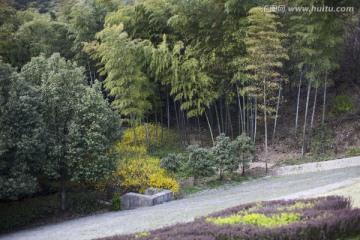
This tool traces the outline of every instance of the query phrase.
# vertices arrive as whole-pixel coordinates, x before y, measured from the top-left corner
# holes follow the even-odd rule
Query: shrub
[[[34,220],[43,218],[48,216],[54,213],[59,209],[60,203],[60,198],[56,195],[51,195],[44,197],[39,197],[27,199],[21,201],[17,201],[5,203],[0,203],[0,232],[2,232],[26,225],[34,221]]]
[[[256,153],[256,149],[253,142],[250,137],[249,137],[244,133],[239,136],[233,141],[232,141],[230,146],[232,151],[235,153],[232,153],[238,157],[236,161],[238,168],[241,163],[242,169],[242,173],[244,176],[245,172],[245,169],[247,169],[251,166],[249,165],[250,159],[250,157],[255,157]]]
[[[188,160],[186,163],[186,170],[190,175],[194,177],[194,186],[196,183],[196,179],[197,181],[198,177],[205,176],[210,176],[215,173],[212,167],[213,165],[213,161],[210,153],[208,149],[198,147],[197,145],[192,145],[187,148],[188,154]]]
[[[67,194],[67,202],[68,210],[73,212],[76,213],[82,214],[86,214],[98,211],[104,208],[103,207],[103,206],[99,204],[99,198],[100,200],[103,196],[97,192],[92,192],[88,191],[86,192],[72,192]]]
[[[333,139],[334,139],[334,135],[333,131],[329,131],[326,126],[320,126],[322,127],[315,128],[312,130],[311,137],[311,146],[310,151],[315,154],[320,156],[329,151],[332,149]]]
[[[161,167],[165,169],[170,172],[174,173],[178,172],[181,166],[181,158],[180,156],[173,153],[171,153],[166,157],[161,160]]]
[[[239,214],[233,215],[226,217],[210,218],[206,218],[205,222],[211,222],[217,225],[232,224],[230,225],[239,224],[249,224],[257,226],[271,227],[275,227],[289,224],[295,222],[300,222],[302,215],[298,213],[288,213],[274,214],[270,216],[266,216],[265,214],[253,213],[249,213],[245,212],[245,214]]]
[[[121,210],[121,201],[120,194],[116,193],[115,193],[112,199],[111,206],[112,211],[117,211]]]
[[[221,240],[240,239],[248,240],[253,239],[279,240],[292,239],[311,239],[315,240],[320,239],[344,239],[344,237],[351,236],[360,233],[360,209],[350,209],[350,199],[337,196],[331,196],[313,199],[281,200],[266,202],[245,204],[212,214],[207,217],[197,219],[192,222],[179,224],[154,230],[141,237],[141,239],[170,239],[174,240],[191,239],[223,239]],[[134,239],[140,235],[133,234],[129,235],[120,235],[103,239]]]
[[[130,128],[125,131],[122,137],[121,144],[128,146],[142,146],[147,148],[151,151],[152,150],[160,147],[166,143],[171,142],[173,138],[175,138],[174,134],[171,133],[171,131],[159,125],[154,124],[150,123],[145,123],[147,124],[140,125],[134,128]],[[136,136],[136,141],[135,139]]]
[[[117,170],[114,174],[112,178],[112,182],[120,187],[124,188],[128,191],[134,191],[142,193],[149,187],[163,188],[168,189],[176,193],[178,192],[179,186],[177,182],[171,178],[167,176],[166,171],[160,167],[160,161],[158,158],[154,158],[147,156],[142,156],[122,160]]]
[[[335,110],[341,113],[346,113],[352,110],[355,106],[353,102],[347,96],[343,95],[338,95],[337,97],[336,95],[334,102],[334,106]]]
[[[133,191],[143,193],[147,188],[152,187],[168,189],[176,193],[179,191],[179,184],[174,179],[170,178],[165,170],[161,167],[159,158],[151,157],[148,154],[148,147],[152,148],[162,146],[160,145],[167,141],[169,142],[172,135],[167,129],[164,129],[160,126],[152,124],[145,124],[131,129],[127,129],[124,134],[122,141],[117,144],[117,150],[122,157],[116,170],[111,177],[104,182],[98,184],[98,188],[105,189],[104,186],[110,184],[122,188],[123,192]]]
[[[347,155],[352,157],[355,156],[359,156],[360,154],[360,148],[352,148],[353,149],[349,149],[347,152]]]
[[[231,148],[231,141],[229,137],[222,133],[217,137],[216,138],[216,144],[211,150],[214,160],[214,164],[217,169],[219,172],[219,177],[221,181],[225,172],[232,172],[238,169],[239,165],[237,161],[235,153]]]
[[[4,232],[16,228],[21,227],[26,225],[55,215],[56,214],[60,213],[60,197],[58,194],[51,195],[25,199],[20,201],[0,203],[0,232]],[[69,192],[67,195],[67,212],[82,214],[97,211],[104,208],[103,206],[98,203],[98,199],[102,196],[95,192]]]

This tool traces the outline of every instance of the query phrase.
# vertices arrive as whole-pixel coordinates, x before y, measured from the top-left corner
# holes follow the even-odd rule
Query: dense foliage
[[[0,231],[1,233],[20,228],[32,224],[40,224],[44,222],[48,222],[50,218],[54,218],[55,221],[58,221],[57,217],[62,216],[59,207],[61,203],[60,198],[57,194],[51,194],[46,196],[39,196],[34,198],[26,199],[19,201],[3,203],[0,206],[0,210],[2,213],[0,217]],[[80,216],[102,210],[106,209],[106,206],[99,204],[98,199],[102,196],[95,192],[84,192],[77,190],[77,192],[71,191],[68,194],[67,204],[68,208],[68,213],[70,213],[74,216]]]
[[[84,74],[84,69],[62,58],[57,53],[48,58],[42,55],[33,59],[18,72],[9,73],[10,69],[4,65],[3,78],[5,82],[11,76],[10,84],[4,94],[0,129],[1,133],[1,185],[0,200],[16,199],[30,195],[36,190],[37,178],[44,174],[51,178],[58,179],[62,182],[63,201],[65,201],[65,180],[80,182],[97,182],[106,176],[115,166],[115,155],[112,149],[120,133],[119,117],[111,110],[108,103],[104,100],[98,83],[88,86]]]
[[[100,187],[105,188],[107,184],[119,188],[122,193],[128,192],[130,191],[143,193],[149,187],[168,189],[176,193],[179,191],[179,185],[175,180],[168,176],[169,175],[166,169],[162,168],[160,158],[149,156],[149,149],[153,149],[161,146],[166,139],[168,141],[172,134],[169,130],[165,129],[161,130],[162,126],[156,126],[152,124],[144,124],[132,129],[130,128],[124,132],[122,140],[118,142],[116,150],[122,158],[118,163],[116,171],[113,172],[111,176],[99,185]]]
[[[330,145],[327,129],[332,129],[328,120],[331,116],[346,116],[358,110],[354,97],[346,95],[347,86],[359,90],[359,34],[359,0],[305,0],[177,0],[43,0],[39,1],[1,0],[0,5],[0,201],[11,201],[26,198],[41,190],[39,183],[39,177],[59,180],[61,184],[62,208],[65,208],[65,184],[69,181],[100,186],[113,185],[127,191],[142,191],[149,186],[178,190],[178,183],[168,176],[168,171],[175,175],[184,173],[194,178],[194,185],[200,177],[212,175],[217,169],[222,179],[226,172],[234,172],[241,166],[244,173],[255,152],[255,144],[261,140],[264,162],[268,163],[268,146],[276,144],[278,129],[294,134],[294,149],[305,155],[309,150],[322,155]],[[291,6],[312,7],[352,7],[351,11],[339,12],[282,11],[266,12],[261,6],[274,4],[285,5]],[[165,145],[178,144],[170,128],[176,129],[184,145],[191,145],[183,155],[175,153],[159,160],[171,151],[151,156]],[[120,141],[121,118],[128,128]],[[286,101],[295,104],[286,109],[281,106]],[[213,144],[211,150],[204,146]],[[278,122],[285,115],[286,121]]]
[[[224,210],[196,220],[189,223],[182,223],[140,234],[114,236],[103,239],[337,239],[358,234],[360,231],[360,209],[350,209],[350,200],[339,196],[330,196],[311,199],[279,200],[275,201],[246,204]]]

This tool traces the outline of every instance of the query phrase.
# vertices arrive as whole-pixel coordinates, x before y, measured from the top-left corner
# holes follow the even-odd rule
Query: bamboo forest
[[[360,1],[354,0],[0,0],[0,239],[276,239],[358,239],[360,235],[360,80]]]

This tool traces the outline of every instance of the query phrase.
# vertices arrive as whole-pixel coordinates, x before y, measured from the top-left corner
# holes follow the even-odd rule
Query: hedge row
[[[103,238],[107,240],[114,239],[157,239],[184,240],[188,239],[205,240],[212,240],[217,239],[221,240],[252,239],[279,240],[284,239],[317,239],[338,239],[343,237],[350,236],[360,233],[360,209],[351,209],[351,200],[346,198],[337,196],[301,200],[275,201],[246,204],[224,210],[196,220],[193,222],[180,224],[151,231],[147,233],[141,233],[129,235],[119,235],[111,237]],[[233,216],[233,214],[244,214],[255,213],[270,216],[283,213],[299,213],[302,217],[302,221],[291,223],[277,227],[264,227],[247,224],[231,224],[217,225],[208,220],[214,218]]]
[[[60,197],[58,193],[53,195],[45,196],[41,196],[20,201],[4,203],[0,203],[0,233],[25,226],[36,221],[40,221],[46,218],[56,216],[56,214],[60,214]],[[67,194],[67,213],[72,213],[81,214],[90,213],[101,209],[104,207],[97,202],[100,197],[98,193],[92,192],[79,192],[77,193],[71,193]]]

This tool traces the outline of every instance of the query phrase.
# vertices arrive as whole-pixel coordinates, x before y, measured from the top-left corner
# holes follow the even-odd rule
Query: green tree
[[[197,183],[198,178],[202,176],[209,176],[213,174],[214,172],[212,167],[213,163],[213,161],[210,153],[208,149],[198,147],[197,145],[190,145],[187,149],[188,155],[188,159],[186,163],[186,170],[194,179],[193,184],[196,185]]]
[[[214,160],[214,164],[217,169],[219,172],[219,176],[220,180],[223,180],[224,174],[226,172],[230,172],[235,171],[238,169],[239,165],[236,161],[237,160],[231,147],[231,141],[229,137],[228,137],[223,133],[216,137],[216,144],[211,150]]]
[[[245,175],[245,169],[249,168],[250,157],[254,157],[256,153],[256,149],[253,142],[250,137],[249,137],[244,133],[240,135],[237,138],[231,142],[231,146],[230,147],[231,149],[237,157],[237,164],[238,168],[241,164],[242,168],[242,174]]]
[[[307,148],[306,143],[306,135],[308,124],[309,101],[312,87],[315,86],[315,93],[310,128],[314,126],[315,113],[318,91],[321,86],[324,93],[323,98],[322,125],[325,121],[327,90],[328,85],[330,85],[328,77],[338,66],[336,61],[336,57],[339,53],[340,47],[343,42],[345,22],[353,17],[348,13],[339,13],[335,14],[330,12],[315,13],[305,12],[302,13],[295,13],[290,16],[290,33],[293,40],[292,49],[293,55],[298,56],[296,62],[300,71],[308,80],[308,87],[307,91],[304,121],[302,133],[302,156],[306,153]],[[314,7],[328,6],[334,8],[348,6],[359,6],[353,1],[343,1],[339,2],[335,1],[319,0],[306,1],[302,0],[298,0],[293,3],[299,6],[316,6]],[[300,89],[301,81],[299,87],[299,96],[300,94]],[[298,98],[298,106],[299,104],[299,97]]]
[[[42,106],[39,94],[39,89],[33,88],[27,81],[12,70],[10,66],[0,62],[0,83],[1,93],[0,98],[1,102],[0,111],[0,200],[14,200],[31,195],[35,192],[37,185],[37,177],[41,172],[45,160],[44,127],[39,110]]]
[[[113,97],[112,106],[115,109],[122,115],[126,117],[133,124],[139,122],[152,107],[149,97],[153,91],[153,85],[150,81],[148,76],[143,72],[143,68],[146,63],[146,57],[143,45],[149,45],[147,41],[141,42],[129,40],[127,33],[123,31],[124,29],[123,24],[117,25],[108,25],[100,32],[96,36],[100,43],[91,43],[86,45],[86,50],[91,53],[94,58],[100,60],[103,65],[100,74],[106,76],[104,83],[105,89],[109,92],[109,96]]]
[[[248,55],[245,61],[248,73],[247,78],[251,80],[252,84],[248,88],[248,93],[257,99],[257,108],[261,111],[264,124],[264,131],[265,135],[264,140],[265,159],[266,165],[266,171],[268,170],[267,166],[268,158],[268,124],[269,120],[275,112],[275,102],[279,87],[279,79],[285,78],[279,73],[283,65],[282,61],[289,58],[286,52],[282,45],[282,39],[286,36],[278,31],[281,22],[278,22],[278,16],[271,13],[264,12],[262,7],[256,7],[251,9],[250,8],[248,20],[249,24],[247,31],[247,36],[245,39]]]
[[[165,158],[161,159],[161,167],[165,169],[170,172],[175,173],[179,171],[181,166],[181,157],[177,154],[173,153],[169,153]]]
[[[111,173],[115,166],[115,159],[113,147],[118,139],[120,126],[119,119],[110,109],[108,105],[104,100],[98,84],[93,85],[90,89],[86,84],[86,80],[83,74],[84,69],[77,66],[71,62],[61,58],[59,54],[55,54],[48,58],[41,56],[33,59],[23,67],[20,77],[23,77],[25,81],[33,84],[39,88],[43,105],[40,111],[46,134],[45,159],[44,170],[47,175],[60,180],[62,193],[62,209],[65,209],[65,184],[67,180],[93,183]]]

